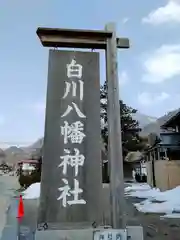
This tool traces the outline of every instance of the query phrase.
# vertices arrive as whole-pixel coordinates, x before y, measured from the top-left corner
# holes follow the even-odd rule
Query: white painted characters
[[[60,126],[61,130],[61,134],[64,139],[64,144],[81,144],[86,136],[84,132],[84,123],[78,120],[74,122],[70,123],[65,118],[74,110],[78,118],[79,119],[85,119],[86,117],[75,102],[74,102],[78,97],[80,101],[83,101],[84,93],[84,83],[82,80],[82,74],[83,68],[81,64],[77,64],[75,59],[72,59],[70,63],[66,65],[67,69],[67,73],[68,81],[65,81],[65,87],[64,94],[62,99],[67,100],[67,96],[68,98],[66,111],[60,117],[65,119],[63,126]],[[64,155],[60,156],[61,162],[58,167],[62,169],[62,174],[66,177],[61,179],[65,185],[57,189],[61,192],[61,193],[57,200],[62,200],[62,206],[66,207],[69,205],[82,204],[86,204],[85,200],[79,198],[79,194],[83,193],[83,190],[79,186],[79,181],[77,180],[79,173],[79,168],[83,166],[85,161],[85,157],[79,150],[76,146],[73,153],[68,148],[64,148]],[[73,167],[75,179],[73,179],[74,183],[74,189],[72,189],[69,183],[72,183],[68,179],[68,167]]]
[[[67,204],[70,205],[82,204],[86,204],[86,201],[83,199],[79,199],[79,194],[80,194],[84,191],[80,188],[79,187],[79,181],[75,179],[74,180],[74,188],[72,191],[70,187],[67,179],[63,178],[62,180],[65,185],[62,187],[58,188],[58,189],[61,193],[61,195],[56,199],[58,200],[62,200],[62,203],[63,207],[67,207]],[[72,197],[73,195],[73,199],[72,200],[68,200],[68,197]]]
[[[76,143],[81,144],[83,140],[86,135],[83,132],[84,128],[84,124],[80,121],[77,121],[73,123],[70,126],[69,123],[66,121],[64,121],[64,126],[61,126],[61,133],[64,137],[64,144],[67,144],[68,143],[68,139],[70,139],[71,143]]]
[[[80,151],[76,148],[74,148],[74,153],[76,154],[72,155],[71,154],[71,153],[69,149],[64,149],[64,153],[65,151],[66,155],[62,156],[59,157],[62,159],[64,160],[59,164],[59,167],[63,167],[63,174],[66,175],[67,173],[67,167],[69,166],[74,167],[75,172],[75,176],[78,176],[79,170],[79,166],[83,166],[84,164],[84,162],[85,158],[83,154],[80,154]]]
[[[65,95],[61,98],[65,99],[67,97],[71,90],[72,88],[72,97],[76,97],[77,95],[77,83],[73,81],[71,82],[73,83],[65,82],[66,86],[64,94]],[[81,102],[83,99],[83,94],[84,96],[83,88],[84,82],[82,80],[78,80],[79,84],[79,95]]]
[[[80,79],[82,78],[82,73],[83,69],[82,65],[78,64],[76,64],[76,60],[74,59],[73,58],[70,64],[67,64],[67,76],[68,78],[72,78],[74,77]]]
[[[62,118],[67,116],[73,109],[73,107],[74,107],[75,110],[77,114],[80,118],[86,118],[86,117],[80,110],[77,105],[77,103],[76,105],[73,101],[72,104],[73,106],[72,108],[72,106],[68,105],[68,106],[65,112],[64,111],[64,115],[63,113],[61,117],[62,117]]]

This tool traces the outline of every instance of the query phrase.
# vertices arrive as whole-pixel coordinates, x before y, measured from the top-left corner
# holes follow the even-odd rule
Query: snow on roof
[[[35,167],[29,164],[30,163],[25,163],[24,165],[23,163],[22,170],[29,170],[30,171],[35,170]]]
[[[128,162],[139,162],[141,159],[142,161],[143,155],[140,151],[132,151],[134,152],[129,152],[125,158],[125,161]]]

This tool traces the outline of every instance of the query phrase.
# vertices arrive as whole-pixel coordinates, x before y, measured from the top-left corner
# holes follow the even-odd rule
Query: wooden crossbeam
[[[83,48],[102,49],[106,49],[107,42],[107,38],[108,39],[112,37],[112,32],[106,31],[92,30],[70,29],[48,28],[38,28],[36,32],[41,42],[44,47],[57,47],[78,48]],[[129,48],[130,44],[129,43],[129,39],[127,38],[118,38],[116,39],[117,43],[117,48]]]

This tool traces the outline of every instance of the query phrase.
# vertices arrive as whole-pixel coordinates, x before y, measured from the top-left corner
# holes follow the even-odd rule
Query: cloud
[[[161,83],[176,76],[180,75],[180,46],[179,44],[177,45],[163,45],[159,48],[151,52],[146,55],[145,59],[143,59],[143,65],[145,73],[144,73],[142,77],[142,81],[155,84],[157,83]]]
[[[139,94],[138,97],[138,101],[140,105],[149,106],[156,104],[161,103],[170,97],[170,95],[169,94],[165,92],[161,92],[161,93],[157,95],[157,94],[147,92],[143,92]]]
[[[119,85],[121,86],[127,84],[129,81],[129,77],[126,71],[122,71],[121,73],[120,71],[119,78]]]
[[[143,18],[142,21],[144,23],[146,23],[154,25],[160,25],[166,23],[180,23],[180,1],[178,0],[169,0],[166,5],[158,8],[149,13],[149,15],[148,16]]]

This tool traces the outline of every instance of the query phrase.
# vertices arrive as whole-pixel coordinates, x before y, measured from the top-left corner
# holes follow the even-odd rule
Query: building
[[[159,134],[155,133],[149,134],[149,140],[150,148],[146,151],[147,171],[148,179],[148,183],[154,187],[158,187],[162,190],[170,189],[180,185],[180,110],[176,112],[161,125],[161,130]]]
[[[23,161],[19,161],[17,164],[17,171],[18,169],[20,176],[21,174],[26,175],[30,175],[36,168],[39,162],[35,160],[21,160]]]

